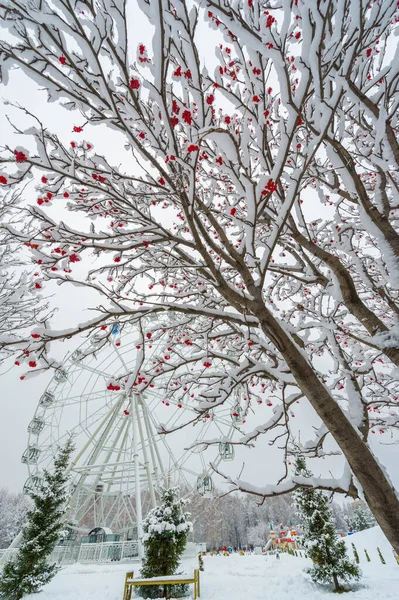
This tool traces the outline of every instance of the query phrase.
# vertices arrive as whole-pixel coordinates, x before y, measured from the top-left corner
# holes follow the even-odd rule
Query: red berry
[[[140,81],[138,79],[132,78],[129,84],[130,88],[136,90],[140,88]]]

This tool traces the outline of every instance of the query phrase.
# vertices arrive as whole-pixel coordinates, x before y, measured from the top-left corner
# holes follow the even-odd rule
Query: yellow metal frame
[[[200,598],[200,579],[199,570],[195,568],[193,578],[175,576],[177,578],[163,580],[159,578],[153,579],[150,578],[146,579],[134,580],[134,572],[130,572],[126,573],[124,591],[123,600],[131,600],[133,587],[153,585],[160,585],[187,584],[194,583],[194,593],[193,600]]]

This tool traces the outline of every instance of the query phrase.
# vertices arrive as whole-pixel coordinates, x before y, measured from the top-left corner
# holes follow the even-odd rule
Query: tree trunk
[[[388,328],[378,316],[372,311],[361,301],[350,273],[343,265],[338,257],[331,254],[324,249],[309,241],[296,227],[294,222],[290,222],[293,238],[303,247],[325,263],[334,273],[338,281],[344,304],[349,311],[367,330],[372,335],[379,333],[387,332]],[[381,351],[397,366],[399,366],[399,349],[395,348],[385,348]]]
[[[336,574],[333,574],[334,590],[334,591],[338,592],[342,589],[340,585]]]
[[[377,521],[387,538],[397,553],[399,553],[399,499],[391,483],[366,442],[362,440],[359,432],[352,424],[320,380],[300,350],[267,309],[261,302],[253,302],[254,313],[259,319],[264,332],[277,346],[285,360],[300,389],[306,396],[318,415],[326,426],[340,448],[349,464],[352,471],[362,488],[365,498]]]

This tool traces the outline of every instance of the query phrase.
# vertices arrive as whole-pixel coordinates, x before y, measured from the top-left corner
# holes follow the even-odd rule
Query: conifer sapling
[[[359,564],[360,562],[359,556],[355,545],[353,542],[351,544],[352,546],[354,558],[356,563]]]
[[[186,546],[188,534],[192,529],[192,525],[189,520],[189,514],[184,511],[186,501],[179,498],[179,487],[175,487],[167,489],[161,489],[161,503],[149,512],[143,523],[143,540],[145,551],[145,556],[140,574],[142,578],[146,578],[175,575],[179,566],[181,556]],[[180,597],[188,594],[188,585],[158,585],[156,586],[145,586],[137,588],[137,594],[144,598],[161,598]]]
[[[201,553],[199,553],[198,556],[198,565],[199,571],[204,571],[204,563],[203,558]]]
[[[71,454],[74,448],[70,438],[64,446],[60,448],[54,460],[54,467],[52,472],[45,470],[40,488],[30,493],[34,505],[32,509],[28,511],[26,523],[22,530],[22,540],[16,556],[5,565],[0,578],[0,600],[20,600],[23,596],[37,592],[54,577],[59,568],[56,564],[49,564],[48,558],[55,546],[63,528],[62,517],[65,511],[68,494],[68,480],[67,469]]]
[[[302,524],[303,534],[303,546],[314,565],[307,571],[316,583],[333,583],[336,592],[344,591],[341,582],[345,582],[351,579],[359,579],[361,573],[358,566],[348,559],[345,543],[337,537],[333,521],[332,511],[328,508],[328,499],[324,493],[318,490],[303,487],[294,492],[294,498]],[[298,457],[295,464],[295,475],[309,478],[313,475],[306,467],[305,459]]]

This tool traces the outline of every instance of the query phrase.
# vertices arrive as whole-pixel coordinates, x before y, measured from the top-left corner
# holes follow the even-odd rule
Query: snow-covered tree
[[[32,279],[37,266],[33,265],[27,268],[27,252],[22,252],[17,239],[3,228],[4,223],[11,229],[15,220],[20,221],[18,197],[10,192],[3,194],[0,187],[0,349],[0,364],[14,352],[9,350],[9,345],[18,344],[21,338],[29,334],[33,325],[40,325],[53,314],[49,308],[39,289],[32,285]],[[23,352],[24,359],[29,361],[29,353]],[[0,186],[3,178],[0,174]]]
[[[263,522],[259,522],[258,524],[249,528],[247,533],[247,537],[248,543],[253,545],[260,546],[265,545],[269,538],[270,529],[268,523]]]
[[[310,488],[297,489],[293,494],[297,508],[303,534],[302,545],[313,562],[313,566],[307,571],[316,583],[333,583],[335,592],[342,591],[342,582],[359,579],[361,570],[348,558],[346,546],[343,540],[338,537],[334,526],[332,512],[329,507],[327,496],[321,491]],[[307,470],[305,460],[299,456],[296,461],[296,474],[306,478],[311,478],[312,474]]]
[[[331,502],[330,508],[331,508],[334,519],[335,527],[336,525],[337,530],[341,530],[345,532],[348,530],[348,527],[344,511],[342,507],[336,502]]]
[[[17,535],[26,519],[27,512],[31,504],[28,497],[22,493],[14,494],[3,488],[4,489],[0,489],[0,548],[7,548]]]
[[[399,384],[393,368],[399,364],[398,110],[399,61],[396,40],[399,12],[396,2],[323,1],[198,0],[188,1],[126,0],[82,2],[0,0],[2,24],[8,32],[0,43],[1,74],[5,85],[16,66],[48,92],[48,100],[70,110],[71,136],[52,131],[27,109],[10,106],[18,134],[26,134],[24,146],[6,146],[1,157],[1,187],[19,190],[27,182],[19,222],[6,230],[29,250],[36,269],[30,287],[48,289],[54,280],[75,294],[83,287],[98,308],[92,319],[59,332],[49,319],[19,341],[4,339],[3,348],[19,351],[18,361],[28,372],[52,365],[50,348],[55,340],[95,331],[100,336],[97,348],[107,344],[114,323],[140,322],[140,352],[153,340],[164,348],[155,362],[139,358],[140,373],[121,373],[118,387],[135,386],[139,392],[156,383],[157,374],[169,373],[175,384],[159,392],[171,402],[195,402],[199,418],[238,393],[242,412],[263,409],[254,432],[243,435],[239,443],[250,444],[263,434],[287,442],[304,405],[313,417],[314,437],[301,443],[308,456],[324,456],[332,437],[346,461],[342,478],[312,479],[312,485],[358,497],[357,482],[388,539],[399,553],[399,501],[391,482],[368,441],[369,437],[397,435]],[[231,485],[263,497],[292,490],[304,482],[289,476],[288,457],[283,453],[283,479],[278,484],[256,488],[237,478]],[[140,38],[127,14],[141,14]]]
[[[146,578],[172,575],[177,574],[181,556],[186,546],[188,534],[192,529],[192,525],[189,519],[189,513],[185,512],[186,501],[179,498],[180,490],[177,486],[162,490],[159,505],[149,512],[143,523],[143,538],[145,554],[141,570],[141,577]],[[138,588],[137,593],[144,598],[162,598],[179,597],[187,595],[187,585],[159,585],[157,586],[145,586]]]
[[[362,501],[358,500],[350,506],[345,519],[348,526],[350,530],[354,530],[361,531],[372,527],[376,525],[376,521],[372,513],[366,504]]]
[[[257,532],[258,538],[263,535],[263,543],[268,538],[270,522],[277,526],[281,521],[286,527],[294,517],[294,512],[291,495],[288,494],[271,498],[266,498],[262,505],[258,504],[253,496],[238,494],[225,495],[221,489],[215,489],[213,498],[204,498],[198,495],[191,496],[190,505],[190,512],[193,525],[193,531],[194,539],[199,542],[205,542],[208,550],[228,546],[239,548],[250,543],[259,543],[252,540],[253,533]]]
[[[23,528],[21,543],[15,556],[10,559],[5,565],[0,576],[0,600],[19,600],[25,595],[37,592],[52,579],[58,570],[57,564],[48,564],[48,559],[54,547],[63,528],[62,518],[68,496],[68,480],[67,469],[73,446],[70,439],[60,450],[54,459],[53,471],[44,470],[42,483],[40,489],[30,493],[34,504],[32,509],[28,511],[26,523]]]

